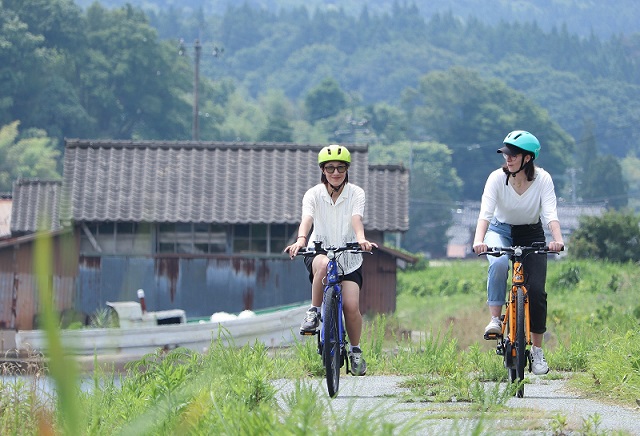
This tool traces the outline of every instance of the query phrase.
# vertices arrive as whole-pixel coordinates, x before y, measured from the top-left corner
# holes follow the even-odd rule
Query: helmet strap
[[[333,196],[334,193],[338,193],[342,187],[346,184],[346,181],[344,181],[339,185],[337,187],[333,185],[327,181],[327,183],[332,189],[330,196]]]

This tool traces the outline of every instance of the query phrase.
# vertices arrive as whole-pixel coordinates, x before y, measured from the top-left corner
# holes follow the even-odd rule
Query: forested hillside
[[[311,9],[313,5],[266,9],[252,6],[250,2],[225,7],[223,11],[189,10],[187,1],[142,10],[130,5],[114,8],[108,0],[83,8],[69,0],[4,0],[0,7],[0,127],[10,125],[0,132],[0,189],[7,190],[17,176],[40,176],[61,147],[63,137],[168,139],[192,139],[196,40],[201,44],[198,89],[198,138],[204,140],[370,143],[373,163],[402,162],[412,170],[411,202],[412,228],[406,249],[442,252],[451,209],[461,200],[478,200],[487,174],[499,164],[494,150],[509,130],[528,129],[540,138],[544,147],[538,162],[553,174],[557,190],[564,201],[606,203],[614,208],[637,207],[640,194],[640,34],[621,32],[613,36],[579,35],[562,26],[549,29],[526,19],[489,23],[482,17],[461,18],[453,12],[426,12],[413,4],[372,2],[354,14],[355,3],[343,2],[340,8]],[[22,149],[30,138],[41,138],[38,144],[54,144],[38,155],[48,157],[42,164],[25,164]],[[628,17],[635,13],[635,4],[624,11]]]
[[[219,0],[214,2],[203,0],[102,0],[102,4],[108,7],[119,7],[127,3],[155,12],[172,8],[193,11],[200,9],[206,14],[223,14],[229,6],[237,6],[245,4],[272,12],[304,6],[310,11],[321,10],[342,10],[353,16],[358,16],[365,6],[371,14],[391,14],[398,5],[418,5],[421,15],[427,19],[436,14],[451,12],[455,16],[464,20],[471,18],[476,19],[490,25],[497,25],[500,21],[513,22],[535,22],[544,30],[558,29],[565,25],[570,32],[583,36],[589,36],[592,32],[597,36],[607,38],[614,35],[640,32],[640,8],[635,0],[617,0],[613,2],[596,2],[585,0],[523,0],[519,1],[493,0],[488,8],[486,0],[431,0],[427,2],[396,0],[308,0],[303,3],[298,0]],[[77,4],[87,7],[95,0],[77,0]]]

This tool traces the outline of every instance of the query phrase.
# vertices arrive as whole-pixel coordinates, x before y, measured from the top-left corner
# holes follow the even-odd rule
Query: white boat
[[[269,347],[280,347],[292,344],[299,337],[299,326],[309,304],[289,306],[245,316],[246,312],[238,316],[215,316],[224,314],[213,314],[210,320],[195,322],[186,322],[185,312],[179,309],[166,311],[152,312],[143,311],[140,303],[134,301],[106,303],[117,312],[119,319],[119,328],[89,328],[74,330],[61,330],[60,334],[63,346],[68,354],[83,356],[103,355],[138,356],[154,352],[159,348],[169,350],[179,347],[185,347],[202,353],[210,347],[212,340],[220,340],[229,345],[242,346],[259,342]],[[46,333],[42,330],[22,330],[17,332],[15,337],[16,347],[19,351],[34,351],[46,354],[47,348]]]

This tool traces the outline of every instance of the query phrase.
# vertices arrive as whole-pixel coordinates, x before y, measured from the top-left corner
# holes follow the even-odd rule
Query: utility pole
[[[192,138],[195,141],[199,141],[199,101],[198,103],[199,95],[198,89],[199,87],[199,77],[200,59],[202,47],[200,43],[199,39],[196,39],[194,44],[195,54],[194,82],[194,92],[193,115]]]
[[[203,46],[197,38],[194,43],[195,58],[193,88],[193,113],[192,136],[192,140],[196,141],[200,141],[199,132],[199,77],[201,54]],[[181,56],[185,55],[186,51],[184,40],[181,38],[179,45],[178,54]],[[224,52],[224,48],[213,47],[212,53],[214,57],[219,57]]]

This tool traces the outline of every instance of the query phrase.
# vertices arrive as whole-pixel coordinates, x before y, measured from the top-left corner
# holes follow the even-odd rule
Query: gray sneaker
[[[354,347],[348,354],[349,356],[351,368],[350,370],[353,376],[365,376],[367,368],[365,360],[362,356],[362,350],[358,347]]]
[[[533,374],[538,375],[543,375],[549,373],[549,368],[547,363],[544,357],[544,354],[542,348],[532,346],[531,348],[532,366],[532,370]]]
[[[311,335],[315,334],[319,325],[320,317],[316,309],[317,308],[310,308],[306,313],[305,317],[301,325],[300,330],[300,335]]]

